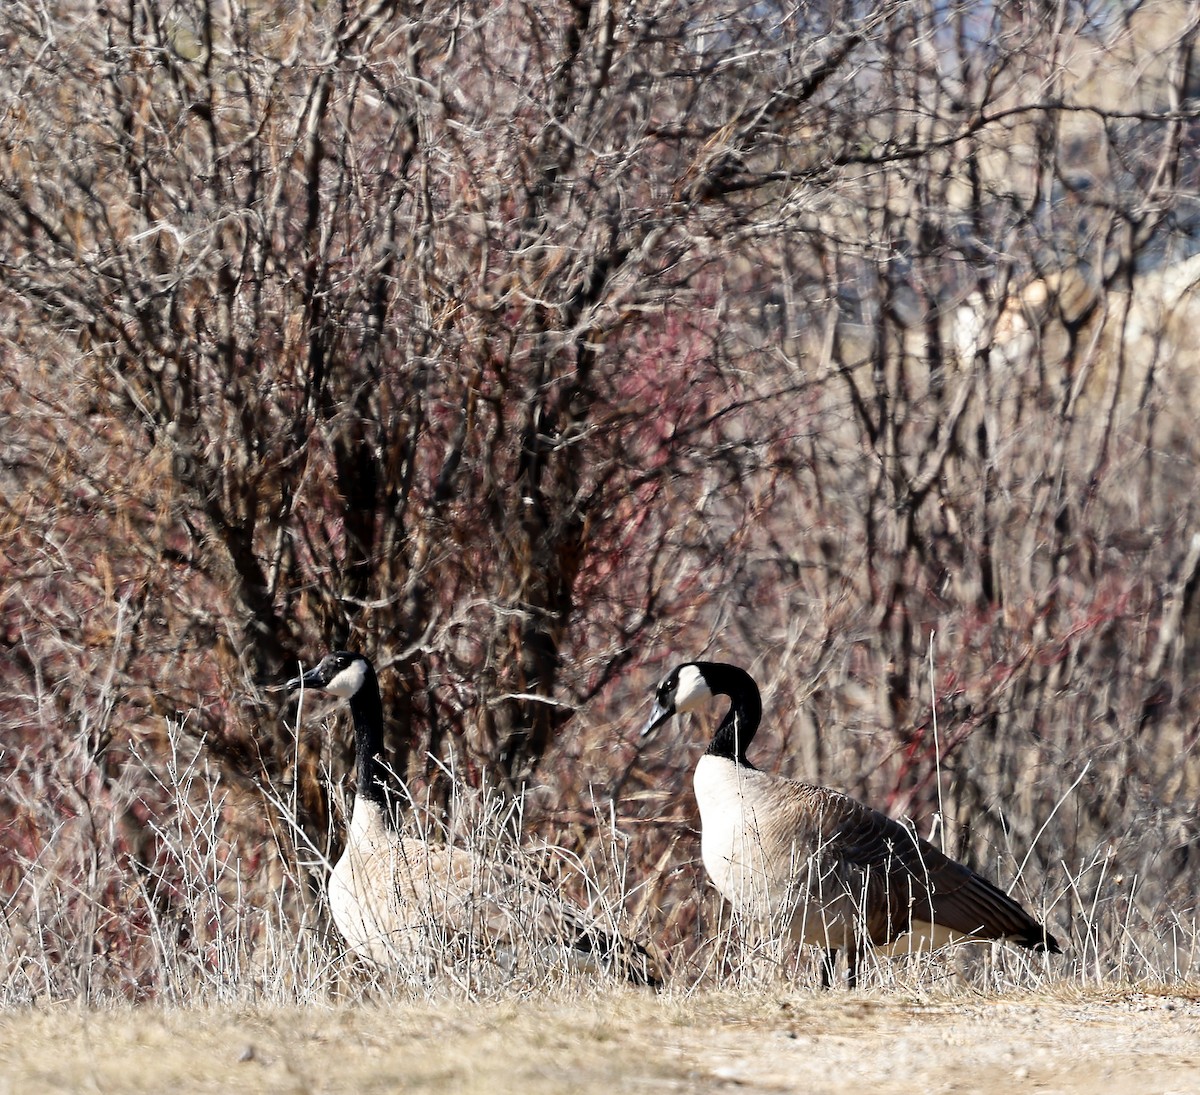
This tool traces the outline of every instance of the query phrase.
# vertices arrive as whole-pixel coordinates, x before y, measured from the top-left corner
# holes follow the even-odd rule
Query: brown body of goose
[[[349,700],[355,730],[357,789],[344,851],[330,873],[327,889],[331,917],[350,950],[383,966],[420,957],[423,947],[465,948],[506,968],[521,963],[523,956],[538,955],[540,960],[612,971],[639,985],[658,983],[653,961],[644,948],[615,930],[602,909],[594,912],[578,907],[508,858],[477,856],[463,849],[402,834],[396,826],[388,794],[389,776],[380,756],[383,743],[382,706],[376,673],[366,657],[346,651],[334,651],[317,666],[287,684],[289,689],[312,688]]]
[[[786,931],[795,942],[824,949],[823,984],[829,985],[837,951],[847,951],[850,986],[856,985],[859,958],[864,945],[889,954],[928,950],[951,942],[1003,940],[1037,951],[1059,953],[1059,943],[1021,905],[976,872],[951,859],[901,823],[837,791],[762,772],[746,759],[746,749],[759,726],[762,709],[758,687],[746,671],[725,663],[697,662],[678,666],[660,684],[644,737],[676,713],[690,712],[715,695],[729,696],[731,705],[695,771],[694,786],[701,817],[702,860],[716,888],[739,912],[770,930]]]

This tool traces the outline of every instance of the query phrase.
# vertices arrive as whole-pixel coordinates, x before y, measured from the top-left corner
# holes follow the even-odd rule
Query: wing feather
[[[970,868],[951,859],[904,824],[841,793],[789,780],[783,782],[800,811],[814,818],[814,851],[848,887],[859,890],[852,895],[866,914],[866,926],[872,942],[878,945],[888,943],[920,921],[977,939],[1008,939],[1038,950],[1060,951],[1057,941],[1013,899]]]

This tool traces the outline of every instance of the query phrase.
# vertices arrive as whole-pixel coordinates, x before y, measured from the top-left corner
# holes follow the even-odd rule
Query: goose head
[[[328,653],[318,665],[288,682],[288,692],[301,688],[320,690],[343,699],[350,699],[358,693],[370,675],[370,665],[362,655],[343,650]]]
[[[676,667],[661,681],[656,690],[653,709],[641,733],[642,738],[649,736],[660,726],[674,715],[692,711],[714,695],[713,689],[706,677],[704,669],[699,663],[685,663]]]

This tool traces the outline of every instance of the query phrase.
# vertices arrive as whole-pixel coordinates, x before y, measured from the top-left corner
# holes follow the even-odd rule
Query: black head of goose
[[[287,690],[314,689],[349,701],[355,733],[356,793],[344,850],[328,876],[327,895],[332,919],[350,950],[383,966],[415,953],[432,929],[441,940],[468,943],[483,939],[495,953],[533,947],[543,954],[556,947],[565,962],[615,970],[636,984],[658,984],[657,972],[647,950],[604,923],[603,916],[587,912],[507,861],[480,858],[463,849],[404,834],[397,827],[389,800],[391,779],[383,758],[383,710],[377,674],[367,657],[341,649],[328,654],[318,665],[288,682]]]
[[[741,668],[724,663],[696,661],[675,667],[657,687],[654,707],[642,733],[644,738],[674,715],[693,711],[715,696],[727,696],[731,704],[695,770],[694,785],[701,821],[702,860],[718,892],[751,920],[787,930],[794,942],[823,947],[822,982],[829,986],[837,950],[847,950],[850,986],[857,984],[858,960],[864,945],[892,954],[931,949],[955,941],[1004,940],[1035,951],[1060,953],[1057,940],[1018,903],[982,876],[948,857],[903,824],[839,792],[757,770],[745,756],[763,716],[759,690],[752,677]]]

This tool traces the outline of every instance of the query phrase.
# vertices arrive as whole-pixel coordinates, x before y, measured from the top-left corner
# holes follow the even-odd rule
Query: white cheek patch
[[[705,701],[711,698],[712,694],[701,672],[695,666],[689,665],[683,667],[679,672],[679,678],[675,696],[675,710],[681,714],[694,709]]]
[[[356,659],[332,678],[324,687],[323,691],[340,698],[348,698],[356,694],[363,685],[366,675],[366,663],[360,659]]]

